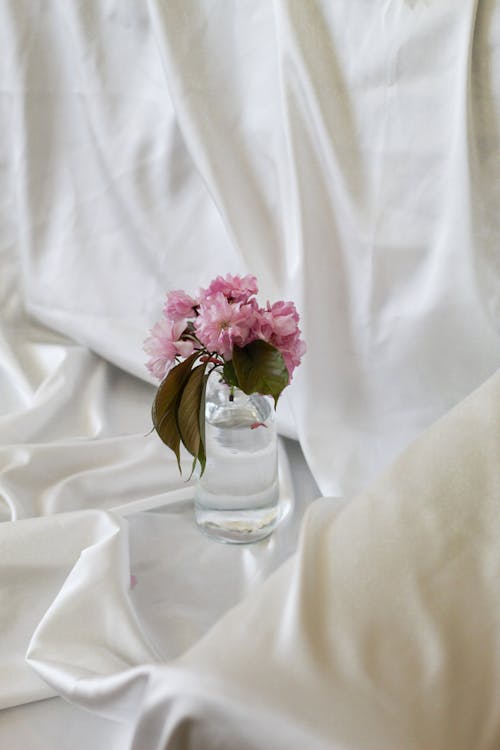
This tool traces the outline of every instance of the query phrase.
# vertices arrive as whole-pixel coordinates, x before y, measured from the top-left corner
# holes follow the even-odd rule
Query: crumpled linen
[[[90,617],[84,634],[77,625],[83,612],[93,613],[103,603],[95,586],[81,576],[88,566],[77,565],[35,633],[28,652],[28,661],[58,693],[103,715],[130,725],[130,748],[212,750],[227,748],[342,748],[471,750],[496,750],[500,740],[500,557],[498,547],[500,530],[500,372],[419,438],[372,487],[343,509],[332,499],[317,500],[306,514],[297,554],[227,615],[186,653],[166,666],[142,664],[127,671],[119,668],[113,640],[106,641],[99,618]],[[133,628],[127,632],[129,618],[119,616],[120,642],[143,648]],[[93,548],[88,554],[106,554],[105,550]],[[95,639],[103,650],[96,658]]]
[[[80,642],[80,654],[85,673],[103,670],[104,674],[159,657],[154,650],[145,644],[135,612],[127,595],[130,584],[127,535],[118,519],[101,511],[58,513],[56,523],[49,517],[5,524],[1,531],[2,577],[0,617],[2,677],[0,681],[0,708],[50,697],[55,694],[34,672],[26,662],[20,659],[35,630],[47,618],[46,607],[57,607],[61,589],[64,583],[64,604],[66,625]],[[57,647],[59,657],[52,659],[54,667],[69,651],[61,632]],[[81,647],[87,640],[90,628],[99,633],[100,646],[91,638],[86,649]],[[92,590],[94,609],[89,608],[82,590]],[[76,606],[76,611],[70,623],[67,618],[67,606]]]

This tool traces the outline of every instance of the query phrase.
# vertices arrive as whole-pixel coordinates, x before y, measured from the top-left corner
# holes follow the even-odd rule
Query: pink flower
[[[154,377],[160,380],[164,378],[174,363],[176,356],[186,357],[193,353],[194,347],[194,342],[180,339],[186,328],[186,320],[174,321],[163,319],[154,325],[150,332],[150,336],[144,342],[143,349],[151,357],[146,364],[147,368]]]
[[[178,321],[188,318],[193,318],[195,314],[194,308],[199,305],[199,301],[195,299],[182,290],[175,290],[168,293],[166,303],[163,309],[164,314],[169,320]]]
[[[278,301],[272,305],[268,302],[266,308],[260,310],[259,319],[259,337],[264,339],[270,341],[271,337],[278,338],[297,333],[298,327],[299,317],[293,302]]]
[[[253,295],[257,294],[258,290],[256,277],[252,275],[247,275],[243,277],[236,275],[226,274],[225,278],[219,275],[212,281],[207,289],[200,290],[202,299],[207,300],[219,293],[223,294],[229,302],[237,302],[246,303]]]
[[[219,292],[212,295],[202,302],[199,314],[194,323],[197,336],[208,351],[220,353],[226,360],[231,358],[234,345],[242,347],[255,337],[251,334],[255,321],[255,311],[253,305],[243,304],[238,302],[230,303],[223,293]]]
[[[271,306],[268,301],[266,308],[259,308],[253,330],[254,337],[265,340],[280,351],[283,356],[291,380],[295,368],[300,364],[301,358],[307,349],[305,343],[300,337],[301,332],[298,326],[299,316],[293,302],[278,301]]]
[[[305,354],[307,348],[305,342],[299,337],[300,331],[298,331],[296,336],[290,337],[288,341],[283,341],[280,345],[275,344],[276,348],[280,351],[283,356],[285,364],[289,373],[289,382],[291,381],[295,368],[300,365],[302,356]]]

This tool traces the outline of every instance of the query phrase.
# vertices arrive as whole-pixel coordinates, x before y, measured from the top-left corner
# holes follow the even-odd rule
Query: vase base
[[[259,541],[270,535],[277,525],[279,520],[278,505],[251,510],[229,510],[213,509],[195,505],[195,514],[196,522],[201,531],[212,539],[223,543],[238,544],[246,544]]]

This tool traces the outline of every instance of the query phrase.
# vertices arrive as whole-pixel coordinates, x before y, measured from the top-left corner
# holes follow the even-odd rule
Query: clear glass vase
[[[207,385],[205,434],[207,462],[203,476],[197,480],[195,495],[195,517],[198,525],[204,533],[220,541],[234,543],[245,543],[257,541],[269,535],[277,525],[279,492],[277,446],[277,438],[273,404],[270,399],[259,394],[247,395],[237,388],[231,389],[215,371],[210,377]]]

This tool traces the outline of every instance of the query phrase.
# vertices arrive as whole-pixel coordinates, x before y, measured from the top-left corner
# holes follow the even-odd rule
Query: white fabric
[[[414,437],[491,375],[500,365],[500,165],[500,4],[494,0],[389,0],[385,2],[300,0],[105,0],[0,0],[0,654],[0,747],[150,749],[170,737],[170,747],[216,747],[348,747],[441,750],[498,747],[498,599],[497,431],[485,410],[498,408],[495,380],[451,417],[436,428],[372,491],[369,484]],[[285,520],[271,540],[244,550],[214,544],[197,533],[189,503],[175,501],[184,484],[169,453],[149,430],[153,387],[146,379],[141,344],[147,329],[159,316],[166,288],[195,289],[225,271],[257,273],[264,299],[289,298],[297,302],[309,350],[278,410],[281,433],[299,438],[312,478],[297,445],[287,440],[296,500],[283,484]],[[350,500],[362,488],[367,492],[334,521],[341,504],[315,504],[302,531],[300,554],[260,591],[260,584],[295,550],[299,522],[310,501],[321,493]],[[307,573],[326,543],[325,568],[307,587],[307,611],[293,609]],[[227,610],[246,596],[245,604],[195,647]],[[32,703],[58,693],[77,704],[73,709],[57,698]],[[155,511],[122,517],[137,507],[155,506]]]
[[[351,496],[388,464],[409,440],[488,377],[499,365],[500,271],[498,257],[499,34],[500,10],[495,0],[429,3],[423,0],[371,3],[360,0],[338,2],[161,0],[70,3],[4,0],[1,5],[3,116],[2,162],[10,190],[4,191],[5,247],[12,243],[20,257],[26,306],[36,318],[84,343],[109,360],[144,378],[141,344],[146,329],[158,316],[167,287],[196,288],[218,272],[248,270],[258,274],[264,298],[289,297],[298,303],[309,351],[288,394],[293,416],[283,415],[283,429],[298,436],[322,493]]]
[[[34,634],[27,658],[49,684],[64,696],[108,717],[131,724],[131,748],[188,748],[204,750],[228,748],[388,748],[438,748],[442,750],[497,750],[500,740],[500,513],[500,373],[419,439],[374,486],[338,515],[338,503],[325,499],[315,502],[307,514],[297,555],[227,616],[202,640],[170,666],[143,665],[124,672],[123,665],[128,660],[144,663],[144,643],[124,601],[102,589],[99,581],[119,580],[119,559],[107,546],[109,532],[103,527],[99,543],[87,548]],[[111,601],[118,609],[111,619],[106,610]]]

